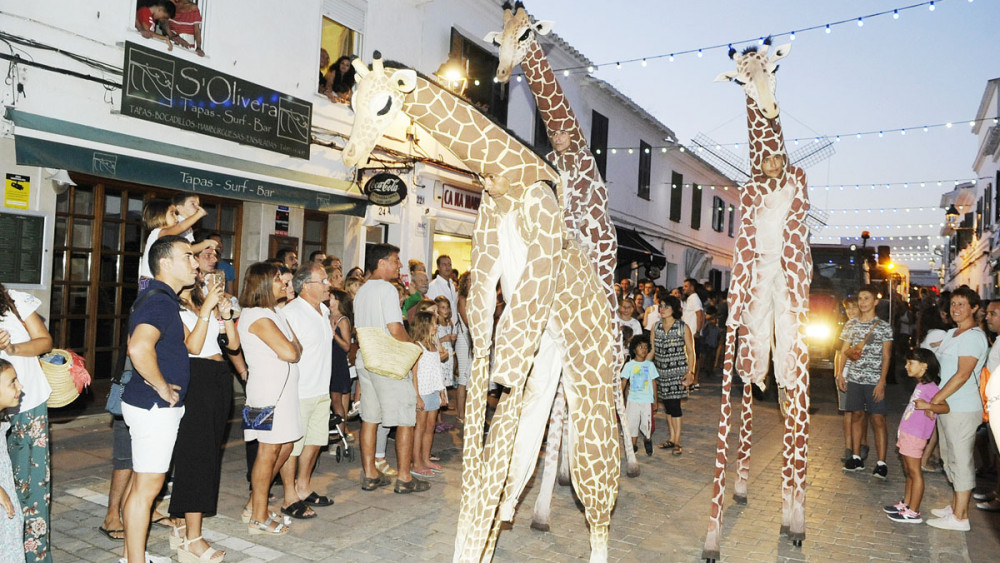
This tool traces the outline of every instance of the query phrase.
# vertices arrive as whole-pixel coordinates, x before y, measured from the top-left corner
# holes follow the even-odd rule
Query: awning
[[[312,210],[363,217],[368,203],[361,194],[346,194],[351,182],[205,152],[149,139],[141,138],[26,113],[9,108],[6,117],[14,122],[16,163],[20,165],[55,168],[139,184],[207,194],[239,200],[294,206]]]
[[[667,262],[665,255],[655,247],[645,240],[638,232],[634,230],[616,226],[618,242],[618,264],[636,262],[641,265],[650,264],[660,269],[664,268]]]

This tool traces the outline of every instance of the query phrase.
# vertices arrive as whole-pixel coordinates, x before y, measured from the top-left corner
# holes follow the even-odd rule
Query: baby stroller
[[[352,462],[354,458],[354,451],[348,442],[345,435],[340,428],[340,424],[344,422],[344,418],[335,413],[331,413],[329,435],[331,439],[329,446],[329,451],[330,455],[334,456],[338,464],[342,458]]]

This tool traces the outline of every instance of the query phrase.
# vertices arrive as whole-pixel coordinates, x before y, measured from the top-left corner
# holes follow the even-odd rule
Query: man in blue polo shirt
[[[182,288],[195,283],[197,264],[188,241],[180,236],[166,236],[157,240],[148,252],[149,267],[154,279],[138,297],[129,321],[130,329],[128,351],[136,375],[124,386],[122,412],[131,434],[133,473],[131,489],[123,505],[123,519],[125,531],[125,554],[128,561],[157,561],[161,559],[144,554],[152,505],[163,484],[169,466],[180,421],[184,413],[183,403],[190,377],[188,353],[185,343],[184,327],[180,317],[178,294]],[[204,316],[197,322],[209,322]]]

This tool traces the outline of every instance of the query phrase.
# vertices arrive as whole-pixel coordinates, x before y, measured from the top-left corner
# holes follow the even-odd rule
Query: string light
[[[822,30],[827,34],[831,34],[834,27],[852,23],[859,27],[864,27],[866,19],[871,19],[883,16],[890,16],[894,19],[898,19],[901,12],[918,8],[924,6],[933,11],[935,7],[934,1],[925,1],[896,8],[857,16],[845,19],[805,27],[801,27],[781,33],[772,33],[771,37],[776,38],[787,37],[794,42],[798,33]],[[721,49],[730,49],[733,45],[762,44],[764,39],[761,35],[752,38],[660,54],[624,59],[619,62],[624,65],[635,62],[642,63],[643,61],[663,58],[667,58],[673,63],[675,56],[693,54],[702,57],[706,51]],[[579,65],[565,68],[565,70],[594,72],[593,67],[599,68],[603,65]],[[613,62],[601,63],[606,66]]]

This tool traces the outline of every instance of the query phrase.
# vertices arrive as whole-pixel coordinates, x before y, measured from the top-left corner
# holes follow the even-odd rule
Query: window
[[[303,234],[302,249],[303,254],[300,258],[300,262],[305,262],[313,252],[318,251],[326,253],[327,230],[327,221],[328,215],[325,213],[307,210],[305,213],[305,221]]]
[[[175,46],[195,51],[196,47],[204,50],[204,24],[208,10],[208,0],[196,0],[187,6],[183,12],[171,6],[174,10],[174,16],[169,18],[169,30]],[[162,37],[150,39],[152,41],[162,41],[167,29],[167,18],[157,21],[152,21],[158,13],[150,13],[156,11],[151,9],[152,0],[137,0],[131,8],[129,28],[134,28],[136,20],[142,17],[145,21],[140,21],[140,25],[145,29],[153,31]]]
[[[330,57],[332,63],[342,56],[352,56],[360,53],[360,41],[366,15],[365,3],[357,0],[323,0],[321,9],[322,17],[321,40],[321,48],[326,50]]]
[[[454,28],[451,28],[451,46],[448,58],[457,58],[465,63],[467,70],[468,82],[465,95],[473,104],[499,122],[505,125],[507,121],[508,100],[507,91],[508,86],[493,81],[499,62],[498,58],[474,42],[467,39]]]
[[[729,204],[729,212],[728,235],[730,237],[734,237],[736,216],[735,211],[735,206]]]
[[[983,202],[984,207],[983,214],[983,220],[984,226],[988,226],[992,223],[994,223],[993,218],[993,207],[992,184],[987,184],[984,195]]]
[[[981,238],[983,231],[983,220],[984,200],[980,198],[977,202],[977,208],[976,215],[974,220],[975,222],[976,232],[977,238]]]
[[[542,154],[546,154],[552,150],[551,143],[548,136],[548,132],[541,114],[536,108],[535,114],[533,138],[534,146],[535,149]]]
[[[650,199],[651,156],[651,146],[644,141],[640,140],[639,148],[638,189],[638,197],[646,200]]]
[[[694,229],[700,229],[701,221],[703,191],[701,185],[696,184],[692,184],[692,206],[691,227]]]
[[[672,172],[671,178],[669,219],[674,222],[680,222],[682,213],[681,209],[683,198],[683,175],[677,172]]]
[[[608,142],[608,131],[609,125],[608,118],[596,111],[592,111],[591,138],[590,146],[592,151],[599,171],[603,179],[606,178],[606,173]]]
[[[713,201],[712,224],[712,229],[717,232],[722,232],[724,227],[726,206],[724,200],[717,196],[713,196]]]

